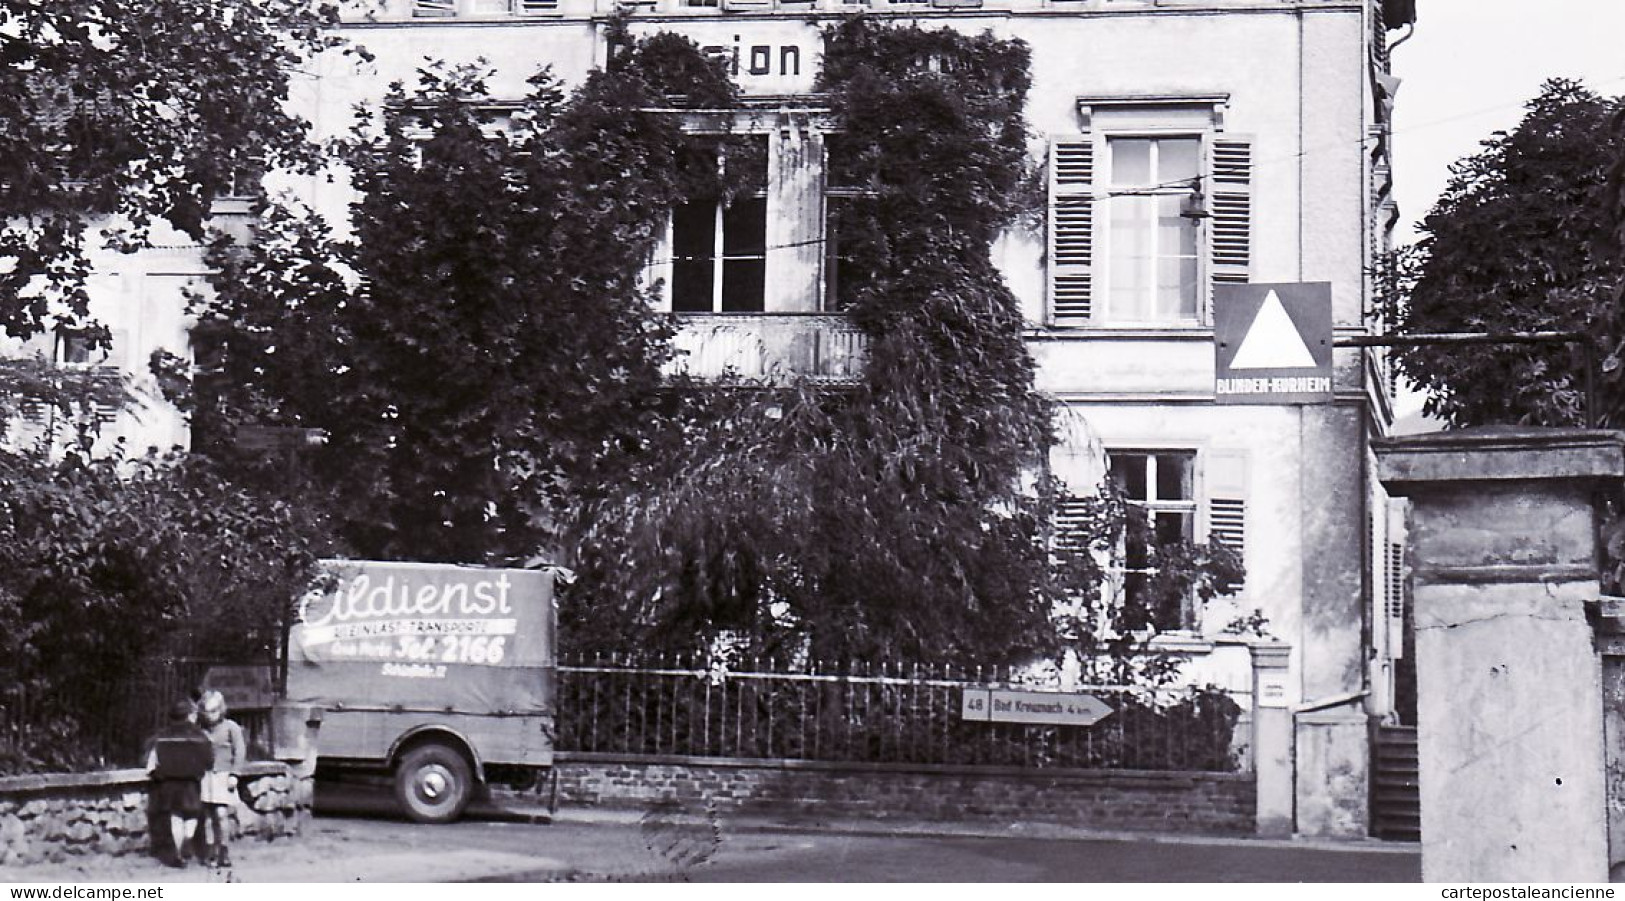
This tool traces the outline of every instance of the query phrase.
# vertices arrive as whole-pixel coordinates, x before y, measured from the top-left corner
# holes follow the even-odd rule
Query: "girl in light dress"
[[[203,827],[209,850],[207,860],[211,865],[223,867],[230,865],[226,827],[228,821],[227,808],[236,802],[237,775],[246,762],[246,744],[241,726],[226,716],[226,705],[223,695],[217,691],[207,691],[200,700],[199,711],[200,724],[213,749],[213,765],[202,781]]]

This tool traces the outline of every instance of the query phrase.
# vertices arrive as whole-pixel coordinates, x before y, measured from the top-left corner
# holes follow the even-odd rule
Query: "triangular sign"
[[[1261,369],[1311,368],[1316,367],[1316,361],[1274,290],[1270,290],[1229,366],[1230,370]]]

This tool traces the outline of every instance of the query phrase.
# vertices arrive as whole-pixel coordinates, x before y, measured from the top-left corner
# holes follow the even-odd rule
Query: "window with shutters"
[[[1149,602],[1149,582],[1155,574],[1152,550],[1159,545],[1178,542],[1200,543],[1205,538],[1200,534],[1197,468],[1198,452],[1188,449],[1124,449],[1107,451],[1107,478],[1124,499],[1144,513],[1149,527],[1147,535],[1128,536],[1119,546],[1107,566],[1106,600],[1118,602]],[[1245,453],[1220,450],[1206,455],[1206,535],[1245,558],[1247,521]],[[1090,503],[1085,497],[1062,497],[1055,514],[1055,541],[1057,548],[1081,552],[1089,551],[1085,539]],[[1199,607],[1195,597],[1187,597],[1155,610],[1154,620],[1160,632],[1197,630]]]
[[[85,370],[94,381],[116,382],[120,380],[128,333],[121,329],[113,329],[99,342],[87,331],[70,328],[59,328],[55,333],[52,361],[57,366]],[[94,410],[95,418],[105,425],[116,419],[117,407],[97,404]],[[32,418],[36,419],[40,411],[31,410]]]
[[[1048,316],[1054,326],[1192,326],[1207,322],[1212,283],[1250,280],[1252,148],[1250,139],[1218,131],[1217,100],[1138,107],[1132,104],[1095,110],[1084,134],[1053,137],[1049,153]]]
[[[1196,322],[1198,315],[1198,232],[1201,140],[1194,136],[1169,137],[1112,137],[1107,140],[1109,178],[1107,182],[1104,280],[1106,287],[1102,311],[1104,320],[1127,323],[1163,323]]]
[[[416,18],[443,18],[461,15],[479,16],[508,14],[531,15],[553,13],[558,10],[559,0],[413,0],[412,15]]]
[[[1109,451],[1108,456],[1108,477],[1115,488],[1128,502],[1143,512],[1149,526],[1148,535],[1127,535],[1112,566],[1118,592],[1125,602],[1143,602],[1147,600],[1150,579],[1156,573],[1152,566],[1152,551],[1156,545],[1194,541],[1197,507],[1194,486],[1195,455],[1193,451],[1157,450],[1153,451]],[[1188,630],[1196,627],[1194,598],[1181,598],[1169,607],[1158,606],[1153,620],[1160,631]]]

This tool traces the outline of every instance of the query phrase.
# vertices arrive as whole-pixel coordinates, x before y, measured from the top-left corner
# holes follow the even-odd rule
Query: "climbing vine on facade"
[[[309,454],[309,501],[328,509],[352,553],[373,557],[491,562],[541,555],[569,564],[581,577],[563,597],[561,636],[579,649],[710,649],[721,639],[759,654],[821,658],[1010,661],[1140,643],[1155,618],[1144,610],[1095,604],[1107,559],[1138,525],[1130,509],[1107,495],[1081,535],[1057,543],[1051,529],[1061,488],[1044,475],[1053,408],[1036,389],[1019,306],[991,259],[991,242],[1029,206],[1028,49],[1019,42],[856,20],[831,27],[819,86],[833,113],[827,176],[840,197],[829,232],[839,288],[830,300],[867,336],[868,364],[855,384],[835,390],[807,383],[701,384],[666,373],[675,323],[657,312],[647,269],[673,211],[683,204],[733,205],[756,196],[766,163],[760,140],[722,128],[684,129],[700,116],[721,124],[745,107],[719,61],[670,33],[635,38],[624,19],[609,23],[607,65],[569,93],[544,70],[523,102],[503,107],[490,98],[483,67],[431,65],[389,96],[338,150],[359,192],[347,240],[297,208],[268,208],[254,244],[215,248],[215,296],[198,304],[206,378],[189,387],[200,445],[229,460],[240,423],[323,428],[331,441]],[[1160,595],[1213,594],[1237,576],[1233,562],[1206,548],[1170,551],[1152,584]]]
[[[868,336],[868,364],[859,384],[845,391],[807,386],[690,391],[678,430],[654,439],[661,451],[644,457],[625,487],[584,511],[578,561],[584,577],[564,630],[603,644],[631,647],[652,642],[702,647],[721,632],[764,654],[809,654],[820,659],[1030,659],[1072,645],[1087,653],[1138,646],[1153,618],[1144,610],[1104,609],[1092,602],[1105,575],[1100,563],[1139,522],[1122,504],[1103,501],[1088,533],[1058,547],[1051,532],[1060,486],[1042,477],[1051,435],[1052,404],[1036,391],[1019,306],[991,259],[991,243],[1023,210],[1033,181],[1023,112],[1029,83],[1027,47],[1018,41],[885,25],[859,17],[829,29],[820,81],[839,125],[830,140],[829,179],[841,198],[831,216],[840,291],[835,301]],[[1157,585],[1164,594],[1221,591],[1239,578],[1239,561],[1222,549],[1183,548]]]

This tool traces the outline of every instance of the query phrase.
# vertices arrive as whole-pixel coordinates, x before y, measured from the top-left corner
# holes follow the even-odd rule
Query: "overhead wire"
[[[1528,100],[1488,106],[1387,130],[1380,134],[1366,134],[1351,143],[1363,151],[1375,142],[1457,121],[1514,108],[1528,107]],[[1086,195],[1097,202],[1121,197],[1165,195],[1182,187],[1199,194],[1212,175],[1200,172],[1197,176],[1188,176],[1147,185],[1093,192]],[[1346,139],[1301,149],[1285,154],[1252,158],[1251,163],[1254,169],[1276,165],[1296,163],[1304,159],[1342,151],[1348,144]],[[829,240],[821,238],[765,246],[762,254],[747,255],[691,257],[674,257],[651,261],[644,268],[651,268],[689,260],[759,260],[768,251],[826,244]],[[1592,82],[1593,88],[1625,82],[1625,74]],[[1049,202],[1044,208],[1051,213],[1057,206]]]

